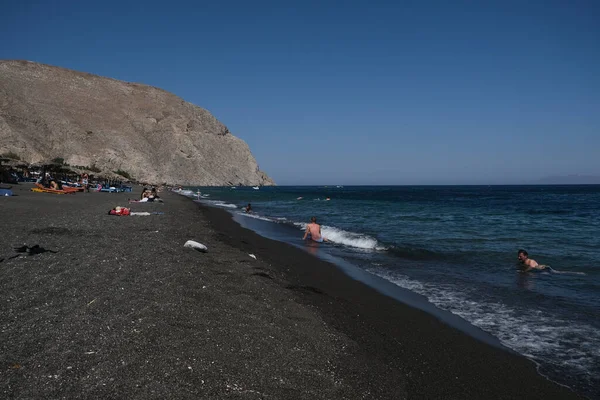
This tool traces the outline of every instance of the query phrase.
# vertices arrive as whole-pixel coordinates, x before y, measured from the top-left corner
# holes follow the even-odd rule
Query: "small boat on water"
[[[257,186],[251,187],[255,190],[259,190],[259,187]]]

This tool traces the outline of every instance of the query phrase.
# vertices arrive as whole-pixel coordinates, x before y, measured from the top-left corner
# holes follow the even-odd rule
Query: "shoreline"
[[[532,361],[476,340],[425,312],[403,304],[350,277],[335,266],[293,246],[271,240],[240,226],[227,211],[200,205],[183,196],[164,192],[165,204],[130,205],[136,211],[161,211],[163,215],[119,217],[105,215],[115,205],[127,206],[127,198],[136,194],[89,193],[63,196],[31,193],[26,185],[16,185],[17,197],[1,199],[0,214],[6,233],[0,241],[1,300],[6,306],[0,311],[3,371],[0,390],[10,398],[53,397],[92,398],[219,398],[233,396],[248,398],[518,398],[579,398],[576,394],[539,376]],[[54,252],[16,256],[11,247],[35,244]],[[209,246],[206,254],[182,248],[190,238]]]
[[[243,227],[227,209],[201,204],[189,198],[197,204],[208,220],[232,231],[238,231],[236,235],[242,235],[238,230],[250,232],[240,242],[243,249],[248,250],[249,236],[266,249],[270,249],[282,246],[281,252],[288,250],[296,253],[287,257],[295,259],[296,266],[303,265],[308,271],[286,268],[285,272],[291,275],[299,284],[312,289],[303,293],[312,306],[321,307],[320,311],[328,312],[331,325],[344,325],[334,321],[344,314],[335,311],[335,307],[323,307],[324,302],[317,300],[320,295],[328,295],[337,299],[349,300],[353,306],[359,305],[371,308],[358,298],[363,294],[368,294],[369,301],[377,304],[376,308],[385,304],[385,311],[378,313],[383,314],[388,311],[400,315],[409,314],[412,319],[430,319],[434,321],[423,321],[427,324],[438,325],[442,336],[449,334],[458,341],[472,341],[492,352],[496,351],[504,353],[508,357],[514,357],[532,369],[537,377],[561,388],[569,387],[553,381],[537,372],[537,364],[503,345],[494,337],[451,313],[438,309],[432,305],[429,310],[417,305],[406,304],[406,298],[399,298],[377,286],[373,287],[357,278],[353,277],[333,262],[327,261],[300,248],[284,242],[262,236],[248,228]],[[282,258],[281,253],[273,256],[266,254],[266,258],[276,266]],[[393,325],[376,316],[368,322],[376,321],[375,326]],[[325,280],[317,277],[327,265]],[[340,288],[336,287],[342,280],[350,288]],[[451,325],[458,323],[447,319],[458,319],[460,328]],[[515,393],[519,396],[525,396],[525,393]],[[236,226],[227,226],[228,221]],[[398,333],[398,327],[392,327]],[[440,397],[447,396],[439,392]],[[231,233],[228,237],[236,237]],[[495,397],[489,393],[484,395]],[[418,396],[428,396],[423,393]],[[425,301],[420,298],[417,302]],[[307,285],[309,282],[315,286]],[[271,242],[268,246],[265,242]],[[381,325],[376,324],[383,321]]]
[[[449,325],[480,341],[516,354],[519,354],[501,343],[498,338],[473,325],[464,319],[448,311],[439,308],[430,302],[422,295],[399,286],[379,276],[370,273],[337,256],[320,252],[313,247],[308,247],[303,241],[304,247],[289,241],[284,238],[278,238],[259,228],[260,224],[272,224],[272,222],[244,218],[227,209],[222,209],[229,212],[232,216],[234,221],[242,227],[250,230],[265,238],[293,246],[302,251],[309,253],[321,260],[332,264],[350,278],[358,281],[374,289],[384,295],[392,298],[410,307],[419,309],[431,315]]]

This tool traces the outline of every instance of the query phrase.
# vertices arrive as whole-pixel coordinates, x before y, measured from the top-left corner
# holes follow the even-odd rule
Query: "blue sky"
[[[248,143],[261,168],[281,184],[401,184],[526,183],[547,176],[576,174],[600,176],[600,1],[570,1],[252,1],[206,2],[198,1],[33,1],[3,2],[0,17],[0,59],[25,59],[160,87],[212,112],[236,135]]]

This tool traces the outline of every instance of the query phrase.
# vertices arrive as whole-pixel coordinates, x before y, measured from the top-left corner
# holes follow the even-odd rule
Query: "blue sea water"
[[[187,194],[208,204],[229,209],[239,222],[265,236],[302,247],[318,256],[348,264],[399,288],[417,293],[427,302],[459,317],[496,338],[505,346],[533,360],[542,375],[593,398],[600,398],[600,185],[583,186],[446,186],[286,187],[188,188]],[[552,268],[546,272],[524,273],[518,270],[516,256],[519,248],[527,249],[531,258]],[[316,216],[324,234],[333,243],[319,244],[300,240],[310,216]],[[252,203],[253,215],[244,214],[243,206]]]

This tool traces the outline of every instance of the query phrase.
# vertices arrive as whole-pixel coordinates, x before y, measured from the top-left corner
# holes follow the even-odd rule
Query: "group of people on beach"
[[[37,184],[38,183],[47,188],[53,189],[56,190],[62,190],[62,186],[60,181],[54,178],[50,175],[51,174],[47,172],[37,180]]]
[[[43,176],[39,178],[37,182],[43,185],[44,187],[56,190],[63,190],[60,180],[56,179],[47,171]],[[87,191],[89,192],[89,178],[87,174],[83,173],[79,180],[80,185]]]
[[[158,195],[156,187],[148,188],[145,187],[142,192],[139,202],[147,202],[162,201]]]

